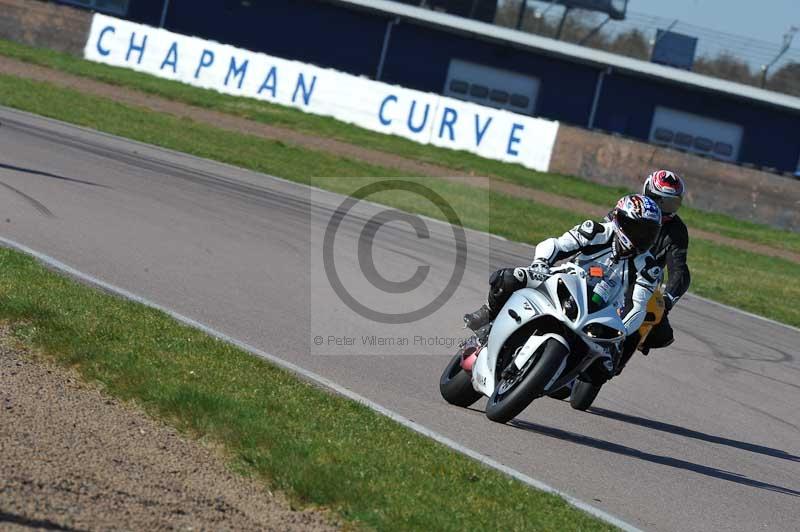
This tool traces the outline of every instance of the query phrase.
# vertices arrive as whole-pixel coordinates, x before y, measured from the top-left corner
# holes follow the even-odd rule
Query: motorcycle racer
[[[508,300],[514,291],[546,278],[552,265],[557,261],[571,257],[579,265],[594,261],[603,262],[607,267],[616,269],[625,286],[622,293],[626,294],[626,301],[617,303],[620,310],[627,309],[623,318],[626,336],[634,334],[644,321],[647,304],[662,276],[662,269],[649,251],[658,236],[662,215],[657,202],[645,195],[633,194],[621,198],[613,210],[609,221],[599,222],[588,220],[574,227],[559,237],[546,239],[536,246],[533,263],[527,268],[506,268],[494,272],[489,279],[490,288],[486,304],[476,311],[464,316],[465,326],[473,330],[483,344],[488,334],[491,323]],[[595,364],[587,373],[588,379],[595,384],[601,384],[610,377],[615,367],[610,358],[615,354],[609,353],[609,357],[601,364]]]
[[[686,225],[677,214],[682,202],[686,189],[684,180],[674,172],[666,170],[659,170],[650,174],[644,181],[642,194],[654,200],[661,207],[662,217],[662,227],[651,251],[659,266],[667,271],[668,279],[664,293],[664,314],[661,320],[649,333],[641,349],[646,356],[651,348],[667,347],[674,342],[673,330],[668,319],[668,314],[684,293],[688,290],[691,280],[687,260],[689,237]],[[635,351],[639,341],[638,333],[627,337],[622,359],[617,371],[621,371]],[[607,217],[610,221],[613,211]]]

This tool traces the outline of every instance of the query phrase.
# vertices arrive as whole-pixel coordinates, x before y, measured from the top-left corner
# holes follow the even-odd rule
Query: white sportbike
[[[580,265],[570,262],[551,268],[549,275],[513,293],[494,321],[485,347],[475,336],[464,342],[445,369],[440,379],[440,391],[445,400],[457,406],[468,407],[483,396],[487,396],[486,415],[491,420],[504,423],[514,418],[534,400],[545,395],[563,395],[564,388],[572,385],[576,378],[598,359],[603,358],[606,364],[614,364],[625,337],[625,327],[618,310],[624,302],[623,284],[618,269],[597,261]]]

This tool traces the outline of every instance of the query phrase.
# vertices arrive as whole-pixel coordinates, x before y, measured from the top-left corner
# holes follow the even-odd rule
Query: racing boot
[[[481,345],[483,346],[487,345],[488,341],[488,337],[492,327],[493,323],[494,322],[490,322],[482,327],[475,331],[474,331],[477,338]]]
[[[463,318],[464,319],[465,327],[470,329],[476,333],[483,327],[493,321],[493,316],[491,311],[485,303],[477,310],[471,313],[465,314]]]
[[[646,342],[638,349],[644,356],[648,355],[651,349],[656,348],[661,348],[666,347],[670,345],[675,341],[674,337],[668,340],[661,345],[657,346],[651,346],[647,344],[647,340],[644,341]]]

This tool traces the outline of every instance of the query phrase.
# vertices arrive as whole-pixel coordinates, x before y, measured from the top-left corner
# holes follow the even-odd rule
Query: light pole
[[[470,10],[469,17],[467,18],[474,19],[475,15],[478,3],[479,0],[473,0]]]
[[[651,49],[654,49],[660,40],[665,36],[678,24],[679,20],[676,19],[659,35],[657,30],[656,36],[650,40]]]
[[[527,0],[521,0],[520,5],[520,9],[518,13],[517,23],[516,25],[516,29],[519,30],[521,29],[524,17],[525,12],[527,8]]]
[[[166,18],[169,6],[170,0],[165,0],[163,6],[159,27],[164,28]]]
[[[565,6],[565,8],[562,17],[558,26],[555,38],[556,40],[560,40],[560,39],[565,22],[570,12],[571,8],[570,6]]]
[[[549,4],[543,11],[539,11],[534,8],[534,17],[538,19],[542,18],[553,6],[559,4],[560,0],[549,0]],[[521,29],[524,17],[524,14],[527,9],[527,4],[528,0],[521,0],[520,9],[518,16],[517,23],[517,29]]]
[[[793,25],[783,36],[783,44],[779,52],[771,62],[761,67],[762,72],[761,83],[761,87],[764,88],[766,84],[768,70],[787,52],[791,45],[794,35],[799,29]]]

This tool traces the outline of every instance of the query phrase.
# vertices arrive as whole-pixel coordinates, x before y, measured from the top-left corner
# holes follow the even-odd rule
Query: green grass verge
[[[326,506],[357,525],[384,530],[609,530],[613,528],[568,505],[563,499],[530,488],[403,427],[357,403],[329,394],[258,358],[179,323],[159,311],[96,291],[45,269],[33,259],[15,251],[0,248],[0,318],[13,323],[15,336],[63,365],[77,369],[88,381],[97,382],[109,393],[124,400],[132,400],[154,415],[192,436],[222,448],[233,469],[257,477],[302,503]]]
[[[0,104],[6,105],[141,141],[310,184],[338,192],[349,193],[365,182],[359,176],[376,178],[399,176],[397,171],[252,136],[223,130],[202,124],[120,104],[109,100],[46,84],[0,75]],[[692,291],[721,302],[796,326],[800,326],[800,311],[793,302],[800,298],[800,265],[786,260],[770,258],[693,238],[690,247],[690,264],[693,274]],[[535,244],[545,237],[559,234],[582,219],[580,214],[492,192],[478,191],[473,188],[426,177],[424,182],[448,200],[475,215],[464,221],[466,225],[517,241]],[[442,216],[432,205],[405,195],[385,195],[374,198],[385,204],[434,217]]]
[[[482,158],[472,154],[423,145],[399,137],[379,134],[329,118],[311,115],[295,109],[247,98],[235,97],[120,68],[94,63],[65,54],[0,40],[0,54],[77,75],[116,85],[128,87],[169,99],[224,112],[268,124],[280,126],[315,135],[333,138],[366,147],[397,154],[461,171],[493,176],[525,186],[579,199],[603,206],[610,206],[623,194],[630,191],[622,188],[599,185],[574,177],[532,171],[519,165],[504,163]],[[735,219],[729,216],[685,208],[680,213],[691,227],[800,253],[800,234]]]

